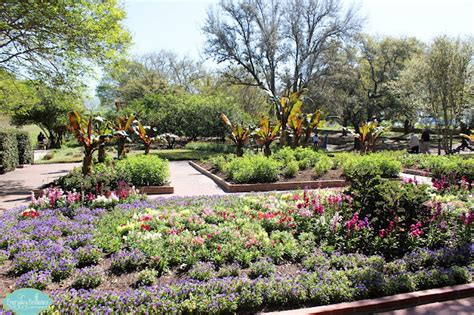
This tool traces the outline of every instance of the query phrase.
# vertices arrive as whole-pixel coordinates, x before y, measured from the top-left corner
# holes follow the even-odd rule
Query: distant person
[[[460,132],[461,140],[461,144],[457,148],[453,150],[453,153],[458,153],[463,150],[468,149],[471,151],[474,151],[474,138],[471,131],[466,124],[462,123],[461,124]]]
[[[41,149],[45,149],[46,147],[46,140],[45,142],[46,138],[45,135],[41,132],[40,132],[37,137],[38,148]]]
[[[319,148],[319,144],[320,140],[318,135],[316,132],[313,137],[313,146],[316,150],[317,149]]]
[[[428,128],[425,128],[422,133],[421,138],[422,141],[420,147],[420,152],[423,153],[429,153],[430,137],[430,133]]]
[[[409,153],[418,154],[420,151],[420,142],[416,134],[412,134],[410,138],[409,147]]]

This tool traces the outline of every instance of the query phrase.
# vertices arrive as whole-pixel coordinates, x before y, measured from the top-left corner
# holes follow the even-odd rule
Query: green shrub
[[[79,268],[78,273],[72,285],[73,288],[78,289],[92,289],[97,287],[101,284],[102,280],[102,276],[98,269],[95,267],[85,267],[87,268],[80,269]]]
[[[299,166],[298,162],[293,160],[293,161],[288,162],[284,168],[283,169],[283,173],[284,177],[288,178],[292,178],[295,177],[299,170]]]
[[[222,172],[224,171],[224,167],[226,164],[228,162],[235,157],[231,154],[228,155],[220,155],[213,157],[209,158],[208,161],[209,162],[212,164],[213,168],[214,168],[219,171]]]
[[[296,161],[296,159],[294,155],[294,150],[288,147],[283,147],[270,156],[273,157],[271,158],[279,162],[283,165],[287,165],[289,163],[293,161]]]
[[[224,153],[232,153],[235,151],[235,147],[228,144],[223,143],[207,142],[190,142],[185,145],[186,150],[187,149],[192,150],[209,152]]]
[[[257,261],[253,263],[250,264],[249,277],[253,279],[261,276],[262,277],[268,277],[272,275],[272,274],[276,272],[276,268],[274,264],[273,263],[272,259],[268,258],[262,258]]]
[[[16,134],[17,143],[19,160],[18,161],[20,165],[27,164],[31,164],[33,161],[33,150],[30,138],[27,132],[25,131],[18,131]]]
[[[16,132],[11,130],[0,130],[0,174],[8,172],[14,170],[18,166],[19,160],[17,139]]]
[[[325,155],[321,155],[318,160],[314,166],[314,170],[315,174],[316,177],[320,177],[334,167],[334,163],[331,158]]]
[[[224,166],[224,173],[232,180],[237,183],[263,183],[274,182],[278,180],[279,170],[279,163],[272,159],[257,155],[251,155],[233,159]]]
[[[379,176],[383,178],[397,178],[401,170],[401,163],[394,159],[383,154],[369,154],[371,155],[357,156],[341,162],[344,174],[348,179],[352,181]]]
[[[117,176],[119,179],[136,186],[159,186],[163,185],[168,181],[169,175],[169,164],[167,160],[163,160],[156,156],[148,155],[140,155],[127,158],[118,162],[116,166]]]
[[[76,190],[85,193],[93,193],[95,194],[116,189],[119,179],[114,168],[105,164],[95,164],[91,176],[83,176],[81,168],[76,168],[69,173],[55,180],[54,185],[62,188],[63,190],[70,191]]]
[[[140,286],[148,286],[152,285],[155,281],[158,275],[158,271],[157,271],[153,269],[146,269],[144,270],[139,272],[137,281],[137,285]]]

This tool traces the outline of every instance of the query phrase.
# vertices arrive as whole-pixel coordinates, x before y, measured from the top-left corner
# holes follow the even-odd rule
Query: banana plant
[[[316,132],[318,127],[322,127],[323,126],[325,122],[321,119],[321,112],[317,109],[314,113],[310,114],[305,114],[304,116],[303,125],[305,137],[303,142],[303,146],[306,146],[311,136],[311,133]]]
[[[94,119],[95,123],[94,126],[98,133],[102,135],[108,135],[100,145],[99,144],[98,151],[98,161],[99,163],[103,163],[105,162],[106,154],[106,144],[110,141],[112,137],[111,136],[113,133],[113,127],[111,123],[107,120],[99,116],[98,116]]]
[[[262,116],[259,122],[259,127],[254,130],[252,134],[253,134],[258,145],[264,146],[264,156],[271,156],[271,151],[270,146],[273,141],[277,138],[280,130],[281,125],[280,122],[277,123],[273,126],[271,126],[271,123],[268,117]]]
[[[68,113],[69,123],[68,129],[73,132],[77,140],[80,142],[84,149],[84,157],[83,161],[82,172],[84,176],[91,175],[92,171],[92,163],[93,155],[94,151],[98,149],[100,145],[109,139],[113,135],[110,133],[101,133],[106,131],[94,130],[94,121],[103,121],[102,117],[94,117],[90,116],[87,120],[78,113],[74,111]]]
[[[289,93],[288,95],[279,97],[274,100],[276,110],[276,114],[281,126],[281,130],[280,145],[286,145],[288,138],[287,128],[289,119],[291,115],[292,111],[297,110],[302,108],[303,102],[302,98],[303,90],[297,92]]]
[[[140,121],[136,120],[134,122],[133,129],[135,133],[140,139],[143,143],[145,147],[145,155],[149,154],[151,144],[155,139],[155,137],[153,137],[149,134],[147,133],[151,130],[156,132],[156,128],[152,128],[149,126],[143,126]]]
[[[390,127],[379,126],[379,123],[376,121],[366,122],[362,123],[359,127],[359,133],[354,136],[359,139],[361,146],[361,153],[365,154],[369,151],[374,151],[376,146],[377,142],[382,134],[390,129]]]
[[[130,115],[127,117],[117,117],[116,122],[114,126],[114,136],[117,140],[118,145],[118,149],[117,158],[121,159],[125,157],[125,145],[127,141],[131,142],[128,132],[133,132],[132,124],[135,119],[135,115]]]
[[[221,113],[220,118],[223,123],[230,128],[229,139],[235,143],[236,147],[236,155],[240,158],[243,154],[243,149],[244,145],[248,142],[250,135],[250,130],[242,125],[240,124],[233,124],[224,113]]]
[[[303,124],[305,118],[304,114],[301,111],[301,106],[297,107],[296,105],[292,110],[288,118],[287,123],[288,128],[291,130],[292,138],[291,148],[296,148],[298,145],[300,141],[301,135],[304,133]]]

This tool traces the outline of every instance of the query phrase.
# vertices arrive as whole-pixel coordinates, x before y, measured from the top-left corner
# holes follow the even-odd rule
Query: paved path
[[[463,315],[474,314],[474,297],[467,298],[448,301],[429,304],[417,306],[416,307],[398,310],[388,312],[378,313],[380,315]]]
[[[32,189],[38,188],[44,184],[48,183],[61,176],[66,174],[75,167],[79,165],[78,163],[66,163],[62,164],[54,164],[32,165],[28,165],[23,168],[19,168],[11,172],[0,175],[0,209],[7,209],[27,203]]]
[[[207,195],[226,194],[216,183],[206,176],[202,174],[189,165],[188,161],[171,161],[170,164],[171,184],[174,188],[174,194],[164,195],[155,195],[150,197],[151,199],[172,196],[188,196]]]

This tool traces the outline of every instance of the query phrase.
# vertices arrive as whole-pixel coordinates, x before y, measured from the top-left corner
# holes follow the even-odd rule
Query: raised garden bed
[[[281,178],[279,181],[272,183],[237,184],[226,181],[223,177],[224,175],[220,173],[213,173],[208,164],[194,162],[190,161],[189,164],[197,170],[210,178],[220,186],[224,191],[229,192],[275,191],[279,191],[299,189],[336,188],[348,186],[348,182],[342,178],[342,173],[339,171],[331,171],[326,174],[320,179],[311,179],[311,176],[303,172],[302,180],[288,179]]]
[[[172,186],[167,185],[165,186],[143,186],[139,188],[139,192],[142,194],[152,195],[159,194],[173,194],[174,192],[174,187]]]
[[[414,169],[409,169],[405,168],[404,170],[403,168],[403,172],[407,174],[419,176],[430,177],[432,176],[432,173],[428,171],[424,170]]]

